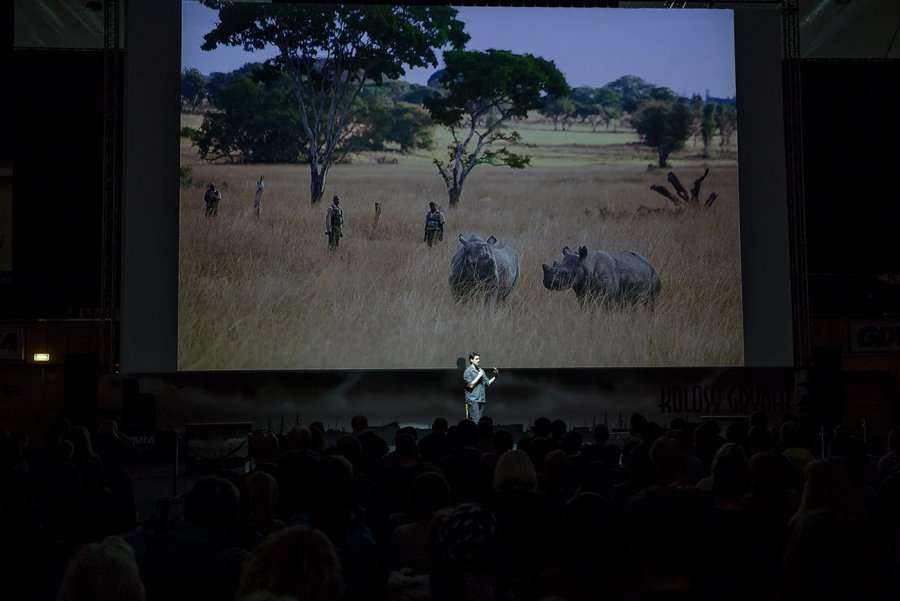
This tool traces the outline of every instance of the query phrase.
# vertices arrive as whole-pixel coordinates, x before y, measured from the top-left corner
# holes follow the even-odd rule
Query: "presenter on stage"
[[[489,378],[480,366],[480,356],[475,352],[469,354],[469,365],[464,372],[463,376],[465,384],[466,418],[477,423],[481,417],[483,413],[486,398],[485,391],[486,386],[490,386],[495,380],[498,373],[499,373],[496,367],[492,369],[494,376]]]

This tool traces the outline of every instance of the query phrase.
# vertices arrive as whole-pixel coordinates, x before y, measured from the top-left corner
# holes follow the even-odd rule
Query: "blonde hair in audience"
[[[334,547],[326,535],[319,530],[301,525],[282,529],[268,536],[247,559],[241,577],[236,599],[244,601],[263,590],[274,595],[290,595],[298,601],[339,601],[343,594],[343,583],[340,563]]]
[[[145,591],[142,583],[132,547],[123,539],[117,536],[109,536],[98,542],[85,545],[78,550],[69,562],[56,601],[144,601]]]
[[[514,490],[533,492],[537,490],[538,484],[537,474],[531,459],[524,450],[514,449],[505,452],[499,459],[494,472],[494,489],[499,492]]]

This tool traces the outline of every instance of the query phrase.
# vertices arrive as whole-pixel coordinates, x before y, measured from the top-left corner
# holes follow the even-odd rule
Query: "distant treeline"
[[[248,63],[228,73],[216,72],[206,75],[195,68],[183,70],[181,77],[181,101],[186,111],[204,111],[203,125],[198,129],[186,128],[181,132],[196,144],[200,158],[211,161],[224,159],[241,162],[282,163],[304,162],[307,146],[302,134],[301,112],[289,77],[261,63]],[[689,99],[680,97],[667,87],[654,85],[635,75],[625,75],[599,88],[584,86],[572,88],[569,95],[561,98],[546,97],[539,115],[557,129],[565,130],[577,123],[590,126],[592,130],[626,120],[638,130],[657,127],[652,123],[640,124],[642,110],[683,102],[687,111],[679,118],[678,137],[703,137],[706,146],[715,131],[728,138],[736,125],[735,100],[696,96]],[[388,80],[381,83],[367,82],[363,87],[342,138],[339,155],[340,160],[353,153],[367,151],[408,152],[415,149],[433,149],[433,120],[422,104],[425,99],[441,93],[440,77],[443,71],[438,70],[422,85],[399,80]]]

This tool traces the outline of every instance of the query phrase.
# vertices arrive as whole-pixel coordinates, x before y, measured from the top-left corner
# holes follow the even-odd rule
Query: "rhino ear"
[[[465,241],[462,234],[460,233],[458,236],[459,242],[463,244],[465,244]]]
[[[562,251],[564,255],[565,256],[570,254],[574,254],[568,246],[565,246]]]
[[[495,237],[493,235],[489,237],[486,242],[490,245],[494,245],[497,241]]]
[[[579,257],[583,260],[587,257],[588,251],[587,247],[586,246],[583,246],[579,247]]]

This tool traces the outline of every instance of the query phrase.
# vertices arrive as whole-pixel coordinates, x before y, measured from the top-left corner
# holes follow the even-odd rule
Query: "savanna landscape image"
[[[528,25],[552,28],[545,9],[232,4],[186,2],[183,29],[199,33],[183,39],[178,358],[178,370],[241,370],[450,368],[471,351],[480,352],[484,365],[505,368],[735,366],[743,364],[742,303],[736,114],[728,11],[572,10],[568,22],[624,18],[645,46],[673,27],[662,13],[703,13],[731,53],[731,75],[694,61],[686,71],[709,79],[679,83],[639,69],[642,61],[624,48],[622,56],[585,50],[577,31],[548,33],[556,43],[538,47]],[[574,290],[549,290],[541,266],[563,261],[565,247],[614,253],[633,250],[653,266],[662,285],[653,302],[579,302]],[[449,283],[452,258],[472,234],[515,250],[519,273],[507,297],[479,293],[457,301]],[[325,220],[333,195],[340,196],[344,231],[338,248],[329,248]],[[445,220],[443,239],[430,246],[423,239],[429,201],[440,207]],[[206,215],[204,195],[212,183],[222,195],[214,215]],[[258,215],[253,206],[259,178],[265,179]],[[645,62],[660,62],[660,49],[647,47]],[[243,56],[207,63],[225,49]],[[497,18],[507,25],[504,39],[497,39]],[[562,48],[573,44],[574,60]],[[674,78],[679,70],[662,66]]]

